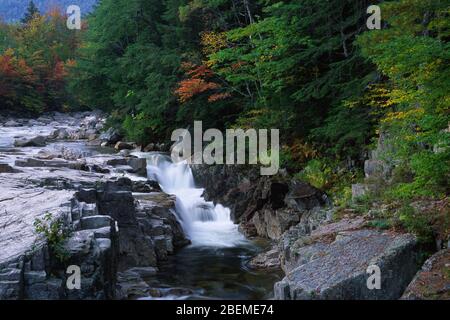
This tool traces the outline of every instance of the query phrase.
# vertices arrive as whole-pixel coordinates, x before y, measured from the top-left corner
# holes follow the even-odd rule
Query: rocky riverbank
[[[234,256],[255,255],[255,248],[231,248],[222,252],[223,259],[214,258],[214,250],[184,250],[179,258],[193,270],[205,270],[201,261],[208,261],[210,272],[203,277],[191,276],[188,270],[180,269],[171,256],[189,242],[180,224],[175,197],[162,191],[158,183],[147,178],[147,160],[131,155],[142,149],[131,142],[122,142],[119,133],[112,129],[104,130],[105,117],[99,112],[66,114],[52,113],[36,119],[20,119],[0,118],[0,275],[0,299],[130,299],[146,297],[169,298],[204,295],[197,287],[199,280],[204,287],[216,287],[209,292],[225,294],[215,273],[226,270],[227,284],[235,290],[249,291],[244,297],[267,297],[265,286],[274,283],[274,299],[428,299],[448,297],[448,248],[438,252],[421,267],[423,253],[416,237],[410,234],[372,228],[367,222],[367,215],[357,215],[350,210],[338,216],[326,194],[303,182],[292,179],[284,172],[272,177],[260,176],[258,168],[235,166],[191,166],[196,183],[205,188],[205,198],[230,208],[233,220],[248,238],[259,237],[268,239],[272,244],[269,249],[253,258],[248,264],[253,270],[283,270],[284,279],[254,272],[250,275],[241,272],[243,260]],[[80,290],[70,290],[66,284],[68,279],[67,266],[79,266],[82,274]],[[380,270],[380,289],[369,289],[367,283],[374,266]],[[36,225],[38,221],[58,225],[52,233],[38,232]],[[366,175],[386,174],[387,170],[375,169],[371,158],[366,165]],[[245,281],[264,282],[264,286],[249,290]],[[354,197],[364,193],[367,187],[363,185],[354,185]],[[151,144],[145,150],[166,149],[165,145]],[[65,234],[59,241],[54,241],[55,232]],[[444,238],[439,240],[440,248],[447,243]],[[158,269],[169,261],[163,273]],[[385,168],[377,159],[377,168]],[[202,260],[193,261],[192,254]],[[178,287],[169,287],[172,280]],[[234,297],[228,290],[225,296]],[[182,287],[188,281],[190,288]],[[228,269],[231,260],[234,268]]]
[[[161,191],[158,184],[146,179],[146,160],[131,156],[129,152],[114,153],[108,149],[97,150],[96,145],[114,145],[119,138],[115,131],[99,132],[103,128],[104,118],[100,113],[55,114],[46,115],[36,120],[20,119],[1,119],[0,158],[0,248],[0,299],[124,299],[146,296],[153,289],[142,280],[157,272],[159,262],[166,260],[176,249],[189,244],[177,219],[175,211],[175,199]],[[36,230],[36,221],[58,222],[58,232],[67,232],[66,238],[60,243],[53,243]],[[65,285],[69,275],[65,272],[70,265],[79,266],[82,274],[80,290],[71,290]]]
[[[283,172],[275,177],[262,177],[258,175],[258,170],[244,167],[216,166],[193,166],[197,181],[206,188],[206,197],[211,200],[218,201],[230,207],[234,218],[246,235],[266,237],[272,240],[273,244],[272,248],[254,258],[249,264],[254,268],[266,268],[270,269],[281,267],[286,276],[274,285],[275,299],[381,299],[422,298],[424,287],[434,286],[435,298],[447,296],[449,290],[447,277],[449,262],[443,263],[445,254],[439,255],[441,262],[433,264],[441,267],[437,281],[426,275],[432,268],[426,263],[423,270],[416,275],[422,262],[421,258],[423,254],[417,239],[414,235],[395,231],[385,231],[372,228],[367,222],[365,216],[356,215],[350,210],[337,218],[336,209],[332,207],[326,195],[318,190],[302,182],[289,180]],[[380,288],[370,289],[367,284],[375,266],[380,275]],[[367,175],[371,175],[374,170],[370,159],[366,167]],[[419,279],[426,279],[421,289]]]

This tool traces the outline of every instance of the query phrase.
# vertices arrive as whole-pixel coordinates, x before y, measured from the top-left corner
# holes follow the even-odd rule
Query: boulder
[[[416,238],[409,234],[399,234],[392,232],[382,232],[371,229],[360,229],[335,232],[338,228],[328,227],[330,231],[318,231],[309,237],[300,238],[287,248],[289,255],[285,250],[283,258],[292,260],[288,265],[283,261],[286,276],[283,280],[275,284],[274,289],[275,298],[283,300],[324,299],[398,299],[418,269],[419,254]],[[381,289],[370,288],[367,284],[371,275],[368,268],[375,266],[380,269]]]
[[[147,176],[147,162],[145,158],[132,158],[127,160],[127,165],[128,165],[132,168],[132,172],[138,174],[138,175]]]
[[[20,172],[19,170],[15,169],[8,164],[4,163],[0,163],[0,173],[13,173]]]
[[[69,134],[67,130],[68,129],[62,128],[58,129],[53,133],[53,136],[55,139],[64,140],[69,138]]]
[[[259,254],[251,260],[250,259],[249,265],[251,268],[258,269],[279,269],[280,267],[280,261],[279,257],[280,253],[277,247],[274,247],[268,251]]]
[[[36,158],[44,160],[50,160],[58,157],[58,155],[54,152],[50,150],[46,149],[42,149],[44,150],[41,150],[37,153]]]
[[[20,160],[20,159],[15,161],[15,166],[22,167],[45,167],[62,168],[66,168],[70,167],[70,163],[68,161],[62,160],[44,160],[32,158],[28,158],[26,159]]]
[[[37,137],[27,138],[22,138],[15,140],[14,145],[16,147],[42,147],[46,145],[46,138],[42,136],[35,136]]]
[[[419,272],[415,276],[412,282],[408,286],[401,298],[404,300],[450,300],[450,249],[445,249],[436,253],[426,261]]]
[[[117,150],[123,150],[125,149],[130,150],[134,149],[134,147],[132,143],[129,143],[120,141],[116,143],[114,148]]]
[[[4,127],[17,127],[21,125],[17,122],[13,120],[10,120],[3,124]]]
[[[131,155],[131,151],[128,149],[122,149],[124,150],[120,150],[119,155],[123,157],[129,157]]]
[[[113,128],[109,128],[106,132],[102,133],[99,138],[102,142],[104,142],[108,145],[113,145],[120,141],[121,137],[121,136],[118,130]]]
[[[144,147],[143,151],[146,152],[157,151],[156,149],[156,145],[153,143],[152,143],[148,144],[148,145]]]
[[[105,227],[110,227],[113,225],[113,221],[110,216],[100,215],[97,215],[93,216],[89,216],[81,218],[81,229],[85,230],[102,228]]]
[[[364,184],[358,183],[356,184],[352,184],[352,199],[355,200],[367,194],[368,190],[368,186]]]

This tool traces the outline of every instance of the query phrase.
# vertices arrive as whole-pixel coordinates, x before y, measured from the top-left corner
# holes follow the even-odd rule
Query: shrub
[[[45,238],[48,244],[50,250],[56,257],[60,262],[64,262],[69,258],[68,253],[65,249],[63,245],[65,241],[70,235],[70,230],[66,226],[62,218],[54,218],[51,213],[46,213],[42,219],[36,218],[34,222],[35,232]]]

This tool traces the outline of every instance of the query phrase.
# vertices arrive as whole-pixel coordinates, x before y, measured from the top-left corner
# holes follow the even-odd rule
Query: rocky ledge
[[[448,257],[444,254],[425,264],[424,270],[416,276],[414,282],[410,284],[420,267],[423,254],[415,236],[405,233],[379,230],[369,227],[364,218],[347,215],[335,221],[335,210],[325,194],[303,182],[289,179],[284,172],[272,177],[261,177],[257,168],[252,169],[242,166],[216,166],[194,165],[193,170],[197,183],[206,188],[205,195],[209,200],[222,203],[230,207],[235,221],[239,223],[242,231],[248,236],[257,236],[271,239],[273,244],[269,251],[260,254],[250,261],[250,267],[268,269],[281,268],[286,276],[274,286],[274,299],[394,299],[422,297],[420,285],[422,279],[427,278],[427,285],[432,287],[431,291],[436,292],[448,291],[448,281],[446,281],[443,260],[448,264]],[[380,274],[380,289],[369,287],[367,283],[376,268]],[[435,283],[430,280],[429,272],[433,272]]]
[[[146,179],[146,160],[134,157],[128,152],[114,153],[112,149],[94,149],[89,145],[91,141],[99,140],[109,145],[117,144],[118,135],[114,132],[99,133],[103,119],[98,113],[67,114],[51,114],[36,120],[18,119],[14,120],[4,119],[0,141],[0,251],[0,299],[126,299],[147,296],[151,289],[144,280],[158,271],[158,264],[165,260],[179,248],[189,243],[176,217],[174,197],[162,192],[157,182]],[[70,275],[67,271],[69,266],[79,266],[81,273],[81,285],[79,290],[71,290],[66,283]],[[57,243],[35,227],[38,221],[57,226],[53,235],[64,235]]]
[[[362,219],[344,221],[322,225],[308,235],[298,237],[297,230],[294,229],[284,235],[281,247],[281,257],[282,267],[287,275],[283,280],[275,284],[275,299],[398,299],[416,272],[419,265],[419,254],[417,242],[414,236],[407,234],[399,234],[392,232],[382,232],[377,230],[364,228]],[[371,265],[380,269],[380,288],[374,288],[367,285],[371,272]]]
[[[416,275],[405,291],[401,298],[405,300],[450,300],[450,249],[444,249],[431,256],[424,264],[420,271]]]

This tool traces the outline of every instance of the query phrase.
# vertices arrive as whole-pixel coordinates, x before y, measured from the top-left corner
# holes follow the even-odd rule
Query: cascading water
[[[143,153],[138,155],[147,159],[148,178],[158,181],[163,191],[176,196],[176,210],[181,224],[185,232],[192,242],[192,246],[233,247],[249,243],[238,230],[238,226],[231,221],[230,210],[219,204],[215,205],[211,202],[207,202],[202,196],[204,190],[195,186],[192,170],[187,163],[172,163],[171,158],[163,154],[153,153]]]

